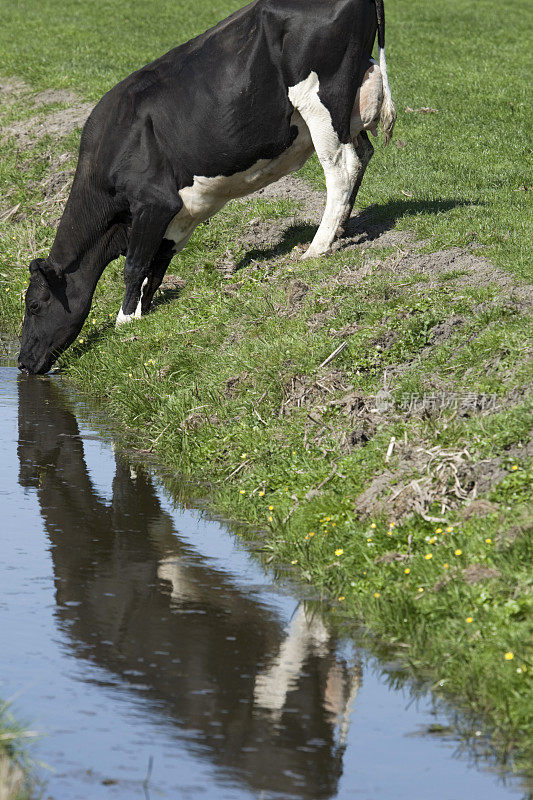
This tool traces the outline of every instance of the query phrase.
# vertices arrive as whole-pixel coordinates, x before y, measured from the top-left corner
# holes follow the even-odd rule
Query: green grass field
[[[297,261],[291,249],[311,237],[311,228],[291,223],[291,199],[251,200],[231,205],[200,229],[170,269],[187,283],[181,291],[167,294],[154,313],[118,333],[111,325],[122,298],[121,262],[110,265],[100,284],[91,315],[75,346],[60,360],[65,373],[120,421],[130,446],[149,451],[166,468],[209,482],[212,506],[265,530],[265,559],[288,564],[335,602],[336,614],[362,619],[374,635],[390,645],[408,669],[492,729],[494,748],[503,759],[512,750],[524,769],[532,739],[531,706],[531,476],[531,289],[520,280],[531,278],[531,115],[525,102],[530,73],[531,5],[520,0],[504,16],[496,0],[478,2],[399,0],[387,3],[388,59],[398,122],[392,146],[377,147],[357,203],[373,221],[413,233],[414,239],[351,248],[311,263]],[[145,3],[4,2],[0,11],[0,47],[3,75],[20,77],[31,88],[0,96],[2,129],[47,111],[31,105],[35,90],[70,89],[91,102],[129,72],[231,12],[240,3]],[[22,145],[9,135],[0,138],[2,209],[20,208],[0,223],[0,322],[16,332],[30,257],[45,254],[52,240],[57,207],[42,204],[47,175],[64,153],[63,169],[73,164],[78,134],[49,135]],[[287,226],[282,245],[249,250],[250,227]],[[458,265],[438,270],[435,254],[460,247]],[[322,187],[320,168],[314,159],[302,171],[312,187]],[[229,259],[241,267],[227,278],[216,268]],[[319,366],[343,340],[347,348],[327,367]],[[387,408],[376,410],[376,393],[389,390]],[[459,398],[458,406],[428,399]],[[426,398],[418,409],[412,398]],[[55,101],[48,112],[67,104]]]

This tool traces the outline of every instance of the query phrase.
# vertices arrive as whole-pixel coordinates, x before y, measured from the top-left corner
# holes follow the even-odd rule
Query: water
[[[235,800],[267,799],[445,800],[515,798],[522,794],[518,780],[507,781],[457,751],[457,739],[419,735],[430,725],[447,723],[428,697],[413,704],[407,689],[391,689],[386,672],[368,658],[356,641],[340,635],[312,606],[272,581],[259,562],[223,524],[205,519],[199,512],[176,508],[148,469],[136,469],[95,430],[98,424],[59,380],[18,376],[14,367],[0,367],[0,477],[2,558],[0,565],[0,697],[14,697],[13,713],[43,734],[32,752],[43,765],[37,770],[46,783],[44,797],[65,800],[160,798]]]

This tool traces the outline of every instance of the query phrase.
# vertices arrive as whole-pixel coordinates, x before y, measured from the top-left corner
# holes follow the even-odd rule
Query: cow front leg
[[[124,269],[125,291],[125,297],[116,321],[117,326],[130,321],[141,316],[143,309],[143,298],[146,292],[150,292],[150,275],[153,262],[160,250],[167,229],[172,219],[179,212],[179,207],[172,209],[152,206],[148,206],[140,209],[133,217],[130,237]],[[165,267],[169,265],[170,258]]]
[[[374,153],[374,148],[370,141],[366,131],[362,131],[354,141],[356,154],[359,162],[355,182],[350,199],[348,208],[341,220],[339,228],[337,232],[337,236],[343,236],[351,215],[356,198],[366,170],[371,159]]]
[[[289,98],[294,107],[298,110],[308,127],[318,157],[324,171],[327,191],[326,207],[322,220],[312,243],[302,258],[311,258],[321,256],[329,251],[343,220],[351,213],[350,203],[358,175],[361,170],[361,163],[352,141],[345,143],[341,142],[337,133],[334,129],[330,112],[320,99],[319,94],[320,87],[317,74],[312,72],[306,80],[289,89]]]

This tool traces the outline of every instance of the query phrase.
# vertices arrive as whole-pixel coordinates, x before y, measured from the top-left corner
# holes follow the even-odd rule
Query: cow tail
[[[387,145],[391,139],[397,115],[390,88],[388,77],[385,50],[385,13],[383,0],[375,0],[377,17],[378,31],[379,63],[382,78],[383,94],[383,98],[380,117],[380,123],[384,136],[384,145]]]

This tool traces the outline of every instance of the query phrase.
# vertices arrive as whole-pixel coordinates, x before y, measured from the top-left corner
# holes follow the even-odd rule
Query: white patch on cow
[[[288,94],[290,101],[299,112],[307,125],[318,157],[324,170],[327,192],[327,200],[324,215],[318,230],[304,258],[316,257],[325,254],[330,248],[343,218],[349,210],[351,195],[360,165],[353,143],[342,144],[333,126],[331,115],[319,98],[320,85],[317,73],[312,71],[307,79],[290,88]]]
[[[115,327],[119,327],[120,325],[128,323],[142,316],[142,301],[143,291],[146,286],[148,282],[148,277],[144,279],[142,285],[140,298],[134,313],[130,314],[124,314],[121,306],[116,319]]]
[[[297,127],[298,134],[295,140],[287,150],[275,159],[261,159],[248,169],[230,176],[205,177],[201,176],[194,176],[193,186],[183,188],[179,193],[184,206],[169,225],[164,237],[176,243],[175,252],[181,250],[188,242],[196,226],[214,215],[230,200],[242,197],[259,190],[272,183],[289,173],[300,169],[313,152],[314,148],[309,131],[299,112],[295,111],[291,119],[291,126]]]

